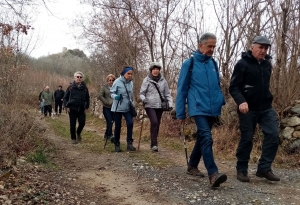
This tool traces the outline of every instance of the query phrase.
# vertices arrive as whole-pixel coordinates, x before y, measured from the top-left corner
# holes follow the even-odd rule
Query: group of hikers
[[[57,115],[61,115],[63,102],[63,98],[65,93],[62,89],[62,87],[60,84],[58,88],[54,93],[54,94],[51,92],[49,86],[46,86],[44,87],[42,92],[40,92],[39,96],[39,100],[40,104],[41,114],[44,114],[44,116],[47,116],[48,113],[50,117],[52,114],[52,105],[54,101],[55,103],[55,114]]]
[[[249,50],[242,53],[241,59],[235,64],[229,87],[230,93],[238,107],[239,125],[241,136],[236,153],[237,161],[236,168],[238,181],[249,182],[248,165],[253,144],[253,136],[258,123],[264,134],[262,145],[262,152],[258,164],[256,176],[272,181],[280,181],[279,177],[274,174],[271,167],[276,155],[279,143],[278,118],[272,106],[273,97],[270,91],[270,79],[272,70],[271,57],[267,53],[271,44],[269,39],[264,36],[256,36],[253,40]],[[218,168],[215,162],[212,148],[213,140],[211,131],[216,116],[220,116],[222,107],[226,103],[220,87],[220,79],[217,62],[212,58],[216,45],[217,37],[211,33],[204,33],[198,40],[198,48],[191,57],[183,62],[179,75],[175,102],[176,116],[181,125],[185,125],[186,113],[186,106],[190,117],[194,118],[197,128],[197,135],[195,144],[188,161],[187,173],[196,177],[202,177],[206,176],[197,168],[202,157],[206,169],[211,187],[218,187],[227,180],[227,175],[219,172]],[[103,105],[103,112],[106,122],[106,130],[104,134],[104,139],[110,139],[114,144],[116,152],[121,152],[120,143],[120,136],[122,116],[125,118],[127,130],[127,151],[135,151],[132,138],[134,113],[133,96],[133,67],[125,65],[118,78],[111,74],[106,77],[106,84],[102,86],[98,97]],[[144,78],[140,90],[139,97],[150,120],[150,149],[154,152],[158,152],[158,134],[163,111],[173,109],[173,101],[167,81],[160,73],[162,66],[157,62],[152,62],[149,67],[149,74]],[[75,72],[74,81],[66,91],[62,99],[64,106],[69,114],[71,139],[74,144],[81,140],[81,132],[85,124],[85,113],[89,106],[89,92],[83,80],[83,72]],[[41,96],[45,107],[51,97],[47,86]],[[79,125],[76,130],[76,123],[78,118]],[[115,128],[113,134],[112,127],[115,122]]]

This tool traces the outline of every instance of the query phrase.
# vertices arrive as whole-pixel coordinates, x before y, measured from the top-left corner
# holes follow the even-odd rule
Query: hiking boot
[[[154,152],[158,152],[158,147],[156,146],[154,146],[150,149]]]
[[[249,176],[248,178],[248,173],[246,172],[237,172],[237,179],[242,182],[249,182],[250,180]]]
[[[227,175],[225,174],[220,173],[216,172],[215,173],[209,176],[209,180],[212,188],[214,188],[219,187],[221,183],[224,183],[227,179]]]
[[[270,181],[280,181],[280,178],[275,175],[274,174],[272,171],[273,170],[264,171],[266,170],[257,170],[256,175],[256,176],[261,178],[265,178]]]
[[[127,151],[136,151],[136,148],[131,144],[133,143],[128,143],[127,146]]]
[[[115,145],[115,152],[121,152],[120,145]]]
[[[110,139],[111,143],[114,143],[115,138],[114,135],[111,135],[109,139]]]
[[[77,134],[77,140],[79,143],[82,139],[80,134]]]
[[[196,167],[193,167],[189,165],[188,164],[187,173],[188,174],[195,176],[204,177],[206,176]]]
[[[73,139],[71,140],[72,144],[77,144],[77,141]]]
[[[109,139],[109,136],[105,134],[104,136],[104,140]]]

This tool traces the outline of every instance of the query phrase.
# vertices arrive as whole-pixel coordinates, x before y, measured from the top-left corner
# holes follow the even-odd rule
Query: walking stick
[[[186,138],[184,132],[184,124],[182,124],[181,127],[181,137],[183,138],[184,142],[184,147],[186,159],[187,164],[188,166],[188,157],[186,143]]]
[[[141,125],[139,138],[138,143],[138,150],[139,152],[141,138],[142,134],[143,127],[144,117],[144,110],[143,108],[142,115],[142,120]]]
[[[109,132],[111,131],[114,121],[115,115],[116,112],[120,101],[122,98],[122,94],[119,100],[118,100],[116,108],[114,114],[111,124],[111,126]],[[108,135],[105,140],[104,149],[105,149],[108,139]]]

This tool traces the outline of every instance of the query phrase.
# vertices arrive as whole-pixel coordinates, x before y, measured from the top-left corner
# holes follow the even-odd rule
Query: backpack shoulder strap
[[[155,83],[151,82],[155,87],[157,90],[159,94],[161,101],[164,102],[164,100],[159,90],[159,89]]]
[[[189,80],[189,86],[191,82],[191,79],[192,75],[194,60],[192,55],[190,59],[191,59],[190,63],[191,61],[189,68],[188,76]]]
[[[193,68],[193,56],[191,56],[190,60],[191,58],[191,63],[189,67],[189,84],[190,86],[191,79]],[[212,57],[212,60],[214,64],[216,71],[218,81],[220,81],[219,72],[218,67],[216,62]]]

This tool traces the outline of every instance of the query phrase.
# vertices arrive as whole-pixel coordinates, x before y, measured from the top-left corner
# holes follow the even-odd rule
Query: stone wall
[[[289,153],[300,153],[300,101],[295,101],[295,104],[287,109],[285,114],[286,116],[280,122],[280,136],[281,146]]]

